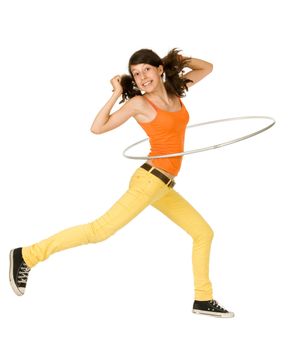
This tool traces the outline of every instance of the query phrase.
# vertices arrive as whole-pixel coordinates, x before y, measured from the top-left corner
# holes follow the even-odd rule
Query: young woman
[[[212,229],[196,210],[177,192],[173,188],[175,184],[175,179],[181,167],[182,157],[150,159],[137,169],[131,178],[128,189],[122,197],[101,217],[90,223],[70,228],[30,246],[10,250],[10,280],[12,288],[17,295],[24,295],[29,272],[38,263],[46,259],[52,254],[62,250],[89,243],[96,243],[108,238],[130,221],[144,209],[150,205],[159,210],[188,233],[193,239],[192,261],[194,280],[194,297],[193,312],[222,317],[231,317],[235,315],[222,307],[213,299],[212,287],[209,277],[209,264],[210,248],[213,235]],[[147,49],[141,49],[133,54],[129,61],[129,75],[121,76],[115,76],[111,81],[113,88],[112,96],[98,113],[91,127],[91,131],[96,134],[108,132],[126,122],[132,116],[148,135],[151,147],[150,156],[183,152],[185,131],[189,118],[188,112],[180,98],[184,96],[189,87],[201,80],[212,71],[213,65],[203,60],[180,55],[178,50],[173,49],[162,60],[154,51]],[[111,114],[111,110],[121,96],[124,103],[122,107]],[[188,68],[188,73],[183,72],[184,68]]]

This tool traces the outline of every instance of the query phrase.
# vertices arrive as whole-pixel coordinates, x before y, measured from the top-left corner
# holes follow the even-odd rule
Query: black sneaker
[[[9,273],[10,283],[13,290],[18,296],[22,296],[24,294],[30,269],[27,265],[23,259],[22,254],[22,248],[18,248],[10,251],[10,269]]]
[[[213,300],[203,301],[199,301],[195,300],[193,306],[192,312],[197,314],[201,314],[213,316],[218,317],[229,318],[234,317],[234,313],[228,311],[219,305],[217,301]]]

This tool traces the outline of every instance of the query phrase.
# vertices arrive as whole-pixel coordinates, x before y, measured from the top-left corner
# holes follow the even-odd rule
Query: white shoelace
[[[227,310],[220,305],[218,303],[216,300],[211,300],[210,303],[214,305],[212,306],[214,306],[221,310],[225,311]]]
[[[25,284],[27,283],[28,275],[30,271],[30,268],[25,264],[27,263],[22,263],[19,270],[17,282],[20,283],[25,283]]]

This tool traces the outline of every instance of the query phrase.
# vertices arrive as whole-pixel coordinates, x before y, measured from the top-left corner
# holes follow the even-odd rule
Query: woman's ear
[[[161,77],[164,72],[164,70],[163,65],[159,65],[157,69],[158,69],[158,72]]]

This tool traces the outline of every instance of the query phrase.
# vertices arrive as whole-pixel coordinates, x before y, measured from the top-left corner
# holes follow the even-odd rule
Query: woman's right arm
[[[192,81],[186,84],[188,88],[189,87],[193,86],[194,84],[198,82],[210,73],[211,73],[213,69],[213,65],[210,63],[206,61],[200,59],[189,57],[186,66],[187,67],[191,69],[188,73],[184,74],[183,77],[184,78],[191,80]],[[188,58],[186,57],[180,56],[183,58]]]
[[[116,128],[121,125],[125,122],[132,116],[138,113],[139,108],[138,107],[140,103],[138,96],[135,97],[126,102],[120,109],[115,112],[111,114],[111,111],[118,99],[122,94],[122,88],[120,84],[120,76],[115,76],[111,81],[113,88],[113,93],[111,97],[98,113],[91,127],[91,131],[96,134],[101,134]]]

